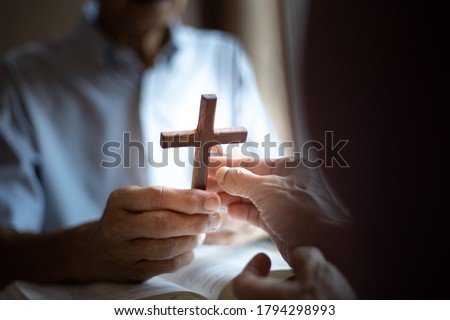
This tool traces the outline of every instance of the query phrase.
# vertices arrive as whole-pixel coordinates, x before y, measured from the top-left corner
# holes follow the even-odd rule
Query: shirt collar
[[[79,37],[86,48],[87,54],[93,59],[105,67],[124,65],[129,68],[143,70],[144,67],[136,52],[131,48],[120,46],[109,39],[103,33],[96,25],[96,21],[98,14],[98,5],[96,1],[88,1],[82,8],[83,18],[76,32]],[[182,31],[184,27],[180,19],[178,19],[169,24],[169,38],[165,45],[160,50],[155,59],[154,65],[162,63],[172,64],[171,63],[176,52],[182,47]]]

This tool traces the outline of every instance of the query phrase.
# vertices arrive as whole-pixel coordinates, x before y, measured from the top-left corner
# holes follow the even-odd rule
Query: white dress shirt
[[[114,45],[106,40],[93,24],[84,20],[74,32],[61,38],[41,43],[31,43],[9,52],[0,65],[0,224],[21,231],[41,232],[60,229],[101,218],[110,191],[126,185],[163,185],[186,188],[190,187],[192,168],[189,162],[189,148],[171,149],[165,156],[159,145],[160,131],[186,130],[194,129],[197,124],[201,93],[215,93],[218,98],[215,127],[245,126],[249,133],[248,141],[261,142],[266,134],[273,133],[262,104],[251,67],[246,56],[236,40],[226,34],[215,31],[201,31],[176,23],[171,26],[171,39],[160,52],[153,66],[146,69],[132,50]],[[174,152],[178,152],[180,160],[186,163],[185,168],[174,164]],[[145,146],[144,156],[136,146],[136,140]],[[121,156],[121,163],[117,166],[111,152]],[[128,136],[133,142],[132,147],[123,145]],[[169,162],[163,167],[157,165],[163,157]],[[127,149],[130,154],[130,163],[126,162]]]

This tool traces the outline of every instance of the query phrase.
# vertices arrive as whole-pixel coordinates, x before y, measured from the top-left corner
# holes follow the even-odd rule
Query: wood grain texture
[[[230,128],[214,129],[215,114],[217,99],[216,95],[212,94],[202,94],[201,100],[198,124],[196,130],[183,131],[161,132],[160,144],[162,148],[184,147],[191,146],[195,147],[195,156],[192,180],[192,188],[201,189],[205,190],[207,182],[210,148],[218,144],[241,143],[245,142],[247,137],[247,130],[242,127]]]

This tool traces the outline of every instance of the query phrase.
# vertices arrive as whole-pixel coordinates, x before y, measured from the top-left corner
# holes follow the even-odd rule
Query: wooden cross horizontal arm
[[[182,131],[162,132],[160,139],[160,145],[162,148],[185,147],[191,146],[196,147],[200,147],[201,145],[200,138],[196,140],[196,136],[200,136],[196,132],[196,130],[188,130],[186,131]],[[212,138],[211,142],[217,142],[213,145],[222,144],[227,144],[245,142],[247,137],[247,132],[246,128],[242,127],[237,127],[233,128],[227,128],[215,129]]]
[[[196,140],[196,130],[190,130],[188,131],[183,131],[163,132],[161,133],[160,142],[161,147],[164,148],[183,147],[192,146],[199,147],[201,143]]]
[[[210,149],[211,147],[219,144],[242,143],[246,141],[247,135],[247,131],[244,127],[232,128],[214,129],[214,121],[217,97],[211,93],[207,95],[202,95],[198,124],[196,130],[183,131],[161,132],[160,144],[162,148],[182,147],[191,146],[196,147],[195,152],[195,157],[192,181],[192,188],[202,189],[205,190],[206,188]]]

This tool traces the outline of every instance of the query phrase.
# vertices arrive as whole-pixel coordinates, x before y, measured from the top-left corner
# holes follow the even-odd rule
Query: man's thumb
[[[216,179],[219,185],[223,190],[232,195],[248,198],[255,192],[255,188],[257,189],[259,184],[261,184],[263,177],[254,174],[248,170],[243,168],[238,167],[234,168],[225,167],[221,167],[216,173]]]

